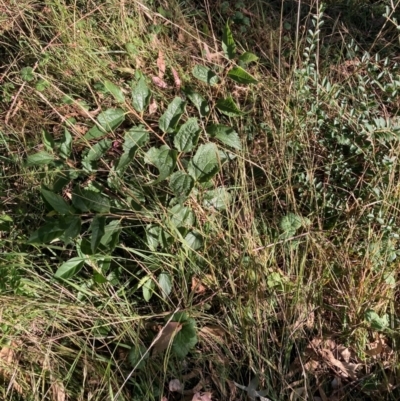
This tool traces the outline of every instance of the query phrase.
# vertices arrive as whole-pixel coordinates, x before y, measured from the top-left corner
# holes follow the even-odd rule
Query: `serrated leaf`
[[[241,149],[241,142],[238,133],[231,127],[223,125],[216,124],[212,124],[206,128],[206,132],[212,137],[214,137],[226,145],[239,150]]]
[[[190,88],[186,88],[182,90],[188,98],[193,104],[197,109],[200,115],[203,117],[208,115],[210,111],[209,105],[205,99],[198,93],[194,91]]]
[[[190,193],[193,188],[194,184],[194,178],[189,175],[181,171],[176,171],[170,178],[169,185],[171,189],[177,197],[187,197]]]
[[[64,130],[64,134],[60,144],[59,151],[60,156],[65,159],[69,158],[72,152],[72,137],[69,131],[65,128]]]
[[[206,83],[212,86],[218,83],[218,76],[209,68],[205,66],[201,65],[197,65],[193,68],[192,72],[193,76],[201,81]]]
[[[159,128],[164,132],[171,132],[176,126],[179,120],[184,112],[186,103],[179,97],[175,97],[172,102],[168,105],[167,109],[164,113],[159,120]]]
[[[199,232],[195,231],[189,231],[185,237],[185,240],[187,244],[192,250],[196,251],[200,249],[203,245],[203,238],[201,234]]]
[[[41,79],[36,83],[35,88],[37,91],[42,92],[47,89],[50,85],[51,84],[47,81],[43,79]]]
[[[47,130],[43,129],[42,132],[42,137],[43,143],[46,149],[51,152],[52,151],[55,149],[55,143],[53,137],[49,134]]]
[[[243,115],[243,114],[238,107],[234,101],[231,97],[227,97],[229,98],[222,99],[218,99],[216,103],[216,107],[224,114],[231,117],[237,117]]]
[[[230,60],[234,58],[236,51],[236,45],[231,31],[229,26],[229,22],[227,22],[223,30],[222,47],[224,53],[226,57],[230,59]]]
[[[226,190],[227,189],[223,187],[219,188],[205,192],[203,202],[204,207],[209,208],[211,207],[217,210],[226,210],[229,205],[230,205],[232,198],[231,194]]]
[[[95,253],[105,232],[105,221],[106,221],[104,216],[95,216],[92,221],[91,226],[90,224],[91,236],[91,250],[93,254]]]
[[[379,331],[382,331],[389,327],[389,319],[387,314],[383,315],[383,317],[381,317],[374,311],[370,309],[365,312],[365,320],[370,323],[372,328]]]
[[[234,67],[228,72],[228,76],[236,82],[242,84],[253,84],[258,82],[255,78],[242,68],[240,67]]]
[[[172,346],[172,350],[178,358],[184,359],[191,349],[193,349],[198,342],[196,329],[195,320],[190,318],[182,322],[182,327],[178,333],[174,337]]]
[[[99,160],[108,150],[111,147],[112,141],[108,139],[104,139],[92,146],[88,153],[82,160],[82,164],[88,171],[92,171],[93,169],[92,162]]]
[[[174,206],[169,210],[171,224],[176,228],[187,227],[192,227],[195,222],[195,216],[193,210],[187,206],[185,206],[178,204]]]
[[[150,90],[147,85],[144,77],[142,76],[132,91],[132,104],[136,111],[141,112],[143,112],[148,105],[149,105],[151,94]]]
[[[260,58],[254,54],[250,52],[244,52],[239,58],[240,61],[246,64],[257,61]]]
[[[68,214],[71,212],[71,208],[68,204],[63,198],[63,197],[59,195],[47,190],[43,188],[42,187],[41,192],[41,193],[44,198],[56,212],[62,215]]]
[[[188,166],[188,171],[191,176],[196,180],[200,182],[204,182],[210,180],[220,169],[218,154],[218,149],[216,145],[212,143],[207,143],[199,146],[194,156],[190,162]]]
[[[136,153],[139,148],[144,146],[150,139],[148,131],[144,127],[140,125],[141,126],[133,127],[125,133],[123,146],[124,152],[123,154],[117,162],[116,166],[116,170],[120,170],[126,167],[133,159]]]
[[[105,80],[104,82],[104,86],[107,91],[108,92],[120,103],[124,103],[125,101],[125,97],[120,87],[116,85],[112,82],[108,80]]]
[[[174,138],[174,145],[178,151],[183,152],[188,152],[192,150],[197,144],[199,137],[201,131],[196,118],[189,118],[179,129],[177,133]]]
[[[105,213],[109,212],[110,208],[110,203],[108,199],[99,193],[88,189],[81,189],[80,187],[76,187],[72,194],[72,203],[74,207],[84,213],[91,211],[101,213]]]
[[[159,148],[151,147],[145,155],[145,162],[154,165],[159,171],[159,177],[152,183],[154,184],[162,181],[172,174],[175,168],[177,156],[177,152],[171,149],[164,145]]]
[[[168,297],[172,290],[172,282],[171,277],[168,273],[162,272],[158,277],[158,283],[161,289],[161,293],[163,298],[165,299]]]
[[[35,154],[28,156],[27,161],[27,166],[40,165],[45,165],[49,164],[55,160],[55,156],[45,151],[42,151]]]
[[[84,138],[88,140],[94,139],[102,136],[106,133],[110,132],[116,129],[125,119],[125,115],[123,110],[118,108],[117,109],[111,108],[103,112],[98,115],[97,120],[100,127],[96,125],[89,130],[85,135]]]
[[[283,232],[283,236],[284,238],[288,238],[296,234],[296,231],[302,226],[303,222],[302,218],[299,216],[293,213],[289,213],[281,219],[280,226]]]
[[[69,279],[76,275],[81,269],[84,263],[84,259],[80,257],[75,257],[70,259],[59,267],[54,276],[58,278],[67,279]]]
[[[146,281],[144,283],[142,287],[142,291],[144,300],[147,302],[150,300],[154,292],[155,284],[151,277],[148,277]]]
[[[32,67],[25,67],[20,70],[20,75],[23,81],[24,80],[26,82],[30,82],[34,80],[35,78],[34,72]]]

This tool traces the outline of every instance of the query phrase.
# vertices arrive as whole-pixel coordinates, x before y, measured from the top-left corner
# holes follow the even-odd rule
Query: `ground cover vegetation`
[[[182,400],[399,400],[400,394],[398,261],[400,226],[399,137],[400,133],[399,2],[394,0],[281,1],[105,0],[0,0],[0,398],[7,400]]]

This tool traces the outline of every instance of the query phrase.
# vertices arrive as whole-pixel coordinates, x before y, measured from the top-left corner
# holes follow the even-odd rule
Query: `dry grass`
[[[12,400],[107,400],[125,399],[174,400],[180,397],[168,391],[168,380],[180,378],[188,392],[183,398],[191,399],[190,390],[213,392],[212,399],[237,400],[248,396],[232,382],[247,385],[256,374],[271,400],[398,400],[398,281],[397,238],[388,236],[387,225],[395,233],[399,222],[397,158],[388,170],[381,166],[382,147],[389,158],[399,153],[398,140],[383,145],[371,138],[375,150],[367,155],[354,189],[332,179],[342,161],[329,159],[329,153],[340,148],[320,141],[325,129],[318,130],[318,118],[331,122],[337,117],[356,129],[362,125],[349,107],[335,100],[318,80],[320,94],[304,94],[297,68],[306,68],[303,52],[312,15],[302,10],[300,26],[295,11],[260,3],[228,8],[231,19],[240,11],[253,24],[241,33],[239,22],[234,32],[239,47],[257,53],[262,59],[248,70],[261,81],[257,86],[245,87],[225,81],[214,88],[194,82],[190,72],[196,63],[214,66],[223,76],[228,64],[220,49],[221,21],[226,18],[219,4],[157,3],[158,11],[138,1],[78,2],[45,0],[0,3],[0,55],[5,61],[0,69],[3,103],[0,107],[0,165],[4,165],[0,194],[5,214],[13,218],[12,230],[0,232],[0,273],[4,273],[4,285],[0,287],[0,379],[3,383],[1,398]],[[128,94],[137,69],[149,77],[158,75],[157,58],[163,52],[169,89],[152,88],[158,108],[153,114],[138,114],[129,103],[124,104],[130,123],[143,124],[157,136],[157,121],[171,99],[180,93],[174,86],[170,66],[176,69],[184,85],[193,85],[211,103],[210,121],[223,120],[215,107],[215,100],[230,93],[247,114],[235,123],[245,148],[215,179],[214,186],[229,186],[233,201],[224,211],[210,210],[193,197],[189,200],[205,242],[204,251],[192,252],[182,243],[171,252],[152,252],[152,262],[174,277],[174,290],[168,298],[154,297],[150,304],[141,300],[138,281],[151,272],[135,245],[142,226],[157,221],[173,234],[173,228],[165,222],[169,213],[159,200],[167,189],[163,188],[153,198],[160,210],[157,218],[123,209],[119,215],[127,223],[114,259],[122,277],[116,286],[108,282],[90,287],[83,277],[64,285],[52,278],[55,270],[72,252],[55,244],[44,247],[26,245],[26,240],[46,214],[39,195],[40,185],[48,180],[52,172],[25,167],[25,156],[43,148],[40,132],[45,129],[59,139],[66,119],[76,118],[71,132],[76,142],[86,133],[98,111],[116,104],[97,84],[109,78]],[[345,47],[352,35],[335,15],[340,3],[328,10],[319,50],[332,55],[332,63],[321,62],[320,73],[340,88],[358,112],[360,78],[372,75],[356,56],[346,60]],[[161,355],[152,353],[153,342],[169,314],[177,309],[187,311],[197,324],[199,343],[184,361],[179,361],[168,351]],[[377,104],[376,111],[394,119],[399,111],[367,82],[365,86]],[[301,226],[287,239],[282,231],[282,219],[291,212],[303,218]],[[128,352],[141,346],[150,353],[144,369],[132,369]],[[373,46],[392,47],[392,30],[381,28]],[[387,313],[389,325],[381,329],[368,316],[370,309],[383,318]],[[34,82],[22,81],[20,69],[30,65],[37,75]],[[115,196],[125,203],[122,193],[130,189],[122,180]],[[38,92],[36,85],[39,80],[47,81],[47,89]],[[65,105],[64,95],[75,96],[76,102]],[[145,174],[144,170],[131,173],[139,181]],[[320,179],[330,187],[321,192]],[[351,9],[342,21],[352,21]],[[328,195],[340,201],[332,207]],[[90,149],[91,144],[82,142],[81,149]],[[103,173],[111,171],[111,164],[105,164]],[[119,131],[109,136],[119,141]]]

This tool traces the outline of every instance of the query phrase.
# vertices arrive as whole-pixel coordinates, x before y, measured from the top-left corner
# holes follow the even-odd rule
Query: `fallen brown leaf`
[[[157,64],[159,71],[158,75],[161,80],[164,77],[166,68],[164,57],[164,56],[161,50],[159,50],[159,52],[157,60]]]
[[[152,76],[152,80],[155,85],[163,89],[168,89],[168,84],[162,79],[158,77]]]
[[[174,68],[171,67],[172,72],[174,79],[175,86],[177,90],[179,90],[181,86],[181,81],[179,76],[177,72]]]
[[[204,293],[206,290],[207,289],[196,276],[193,276],[192,279],[191,289],[194,293],[199,294]]]
[[[149,106],[149,113],[150,115],[155,113],[157,111],[158,107],[157,103],[154,98],[153,100],[152,98],[152,100]]]
[[[63,384],[55,382],[56,383],[53,383],[51,387],[52,389],[52,400],[55,401],[65,401],[66,397],[65,389]]]
[[[163,327],[157,335],[154,342],[153,347],[153,356],[167,349],[170,343],[173,338],[182,328],[182,324],[178,322],[169,322]]]
[[[211,401],[212,398],[210,397],[212,396],[211,392],[206,392],[202,393],[198,392],[196,393],[195,393],[192,399],[192,401]]]
[[[171,379],[169,383],[169,391],[173,392],[177,392],[182,393],[184,389],[183,384],[177,379]]]
[[[220,337],[223,337],[225,333],[225,331],[221,328],[217,326],[205,326],[201,328],[200,332],[208,335]]]
[[[366,354],[371,357],[374,357],[382,353],[383,349],[383,343],[381,338],[378,338],[376,341],[370,344],[370,349],[365,351]]]

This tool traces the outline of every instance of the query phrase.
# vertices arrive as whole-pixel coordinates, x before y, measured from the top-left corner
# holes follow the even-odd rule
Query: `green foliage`
[[[192,70],[193,76],[199,80],[212,86],[217,84],[219,79],[217,75],[209,68],[205,66],[200,65],[196,65]]]
[[[150,101],[151,93],[147,85],[144,77],[142,76],[139,80],[134,88],[133,87],[132,94],[132,104],[135,109],[139,112],[143,112],[148,105]]]
[[[226,57],[229,59],[233,59],[235,57],[236,51],[236,45],[231,31],[229,26],[229,22],[227,22],[225,26],[223,31],[222,44],[222,48]]]

